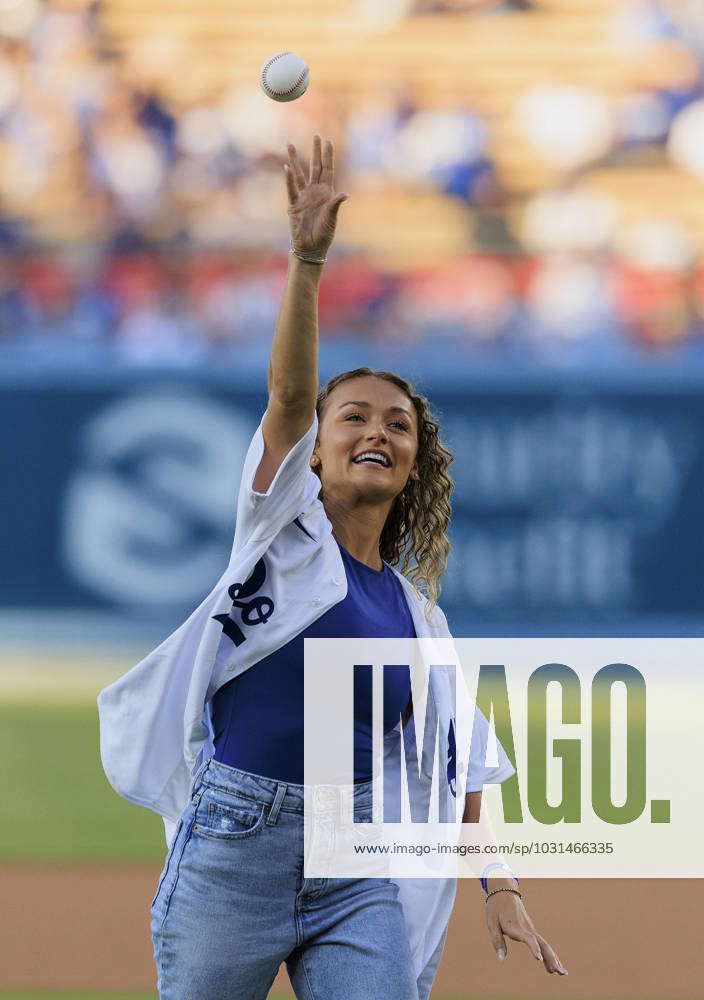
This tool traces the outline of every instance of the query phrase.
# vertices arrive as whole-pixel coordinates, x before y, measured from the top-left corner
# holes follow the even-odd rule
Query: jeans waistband
[[[357,783],[353,785],[306,785],[287,782],[241,770],[222,763],[211,757],[200,766],[191,794],[196,793],[201,785],[246,797],[258,802],[277,807],[276,812],[281,811],[303,813],[307,790],[315,805],[316,812],[337,811],[352,788],[354,810],[373,806],[373,781]]]

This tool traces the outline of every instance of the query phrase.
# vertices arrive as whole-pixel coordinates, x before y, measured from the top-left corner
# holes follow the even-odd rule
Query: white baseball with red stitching
[[[306,91],[309,81],[309,69],[305,61],[298,56],[291,52],[283,52],[274,55],[267,59],[262,66],[260,74],[260,84],[266,95],[272,99],[281,102],[286,102],[294,100],[301,96]]]

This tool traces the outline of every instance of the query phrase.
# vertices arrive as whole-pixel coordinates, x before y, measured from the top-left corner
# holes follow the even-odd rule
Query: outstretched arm
[[[535,958],[542,962],[547,973],[568,974],[552,946],[536,929],[520,897],[513,892],[494,892],[486,901],[486,921],[491,942],[500,960],[504,959],[507,954],[506,938],[526,944]],[[482,812],[482,791],[466,793],[463,823],[477,824],[486,822]],[[489,893],[496,889],[517,889],[517,881],[510,877],[488,877],[486,882]],[[486,832],[483,837],[494,842],[493,832],[489,838]]]
[[[318,389],[318,294],[323,265],[308,262],[290,253],[287,279],[274,334],[268,373],[269,400],[262,426],[265,449],[253,482],[256,492],[266,492],[285,456],[310,426],[314,413]],[[326,140],[323,149],[320,136],[315,134],[309,170],[307,176],[293,144],[288,146],[288,161],[285,166],[290,233],[293,248],[304,257],[322,261],[333,240],[339,207],[348,195],[334,195],[334,154],[331,140]]]

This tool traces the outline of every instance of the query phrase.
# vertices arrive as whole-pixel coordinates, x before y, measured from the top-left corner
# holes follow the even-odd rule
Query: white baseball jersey
[[[215,692],[225,683],[288,642],[347,595],[346,575],[340,552],[319,495],[320,481],[309,465],[319,422],[315,414],[309,429],[288,453],[266,493],[256,493],[251,486],[264,451],[261,421],[248,448],[239,491],[235,536],[229,566],[211,592],[185,623],[127,673],[98,694],[101,757],[108,780],[119,795],[162,815],[169,845],[180,816],[189,801],[195,772],[205,759],[214,754],[210,702]],[[442,941],[455,898],[455,878],[399,878],[398,884],[416,976],[429,982],[439,961]],[[484,765],[488,724],[485,729],[476,743],[473,737],[465,791],[481,790],[483,784],[503,781],[515,772],[500,744],[496,768]],[[394,569],[403,588],[418,638],[451,639],[444,613],[436,606],[428,623],[424,615],[427,601]],[[453,694],[445,667],[434,667],[430,674],[430,689],[442,747],[451,737]]]

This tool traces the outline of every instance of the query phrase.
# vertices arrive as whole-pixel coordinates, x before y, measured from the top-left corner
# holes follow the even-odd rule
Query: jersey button
[[[320,597],[315,597],[311,600],[312,605],[316,606],[320,605],[321,601]]]
[[[334,577],[332,581],[335,586],[340,586],[342,582],[340,578],[338,577]]]

